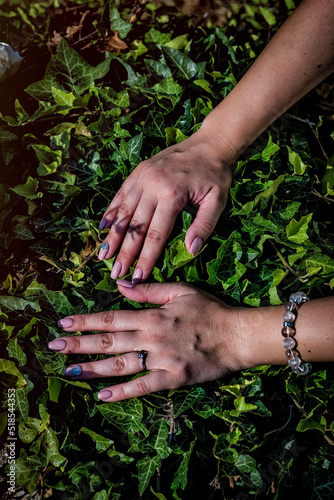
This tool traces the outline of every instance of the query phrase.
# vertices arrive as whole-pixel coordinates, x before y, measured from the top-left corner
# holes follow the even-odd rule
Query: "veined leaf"
[[[178,76],[183,79],[190,80],[196,76],[197,72],[197,66],[195,62],[190,59],[190,58],[180,51],[164,45],[161,48],[164,54],[175,68],[176,68]]]
[[[81,95],[96,80],[104,77],[109,69],[111,58],[107,59],[95,67],[87,63],[80,54],[70,47],[63,37],[57,48],[57,52],[52,58],[47,67],[45,75],[43,79],[30,85],[26,90],[29,94],[39,100],[49,100],[53,98],[52,87],[66,93],[71,93],[75,96]]]

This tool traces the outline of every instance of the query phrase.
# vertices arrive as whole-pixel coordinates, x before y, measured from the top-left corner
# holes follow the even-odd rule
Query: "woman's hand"
[[[146,280],[154,266],[172,230],[176,217],[187,204],[199,207],[198,214],[186,234],[185,244],[189,252],[196,255],[213,230],[225,206],[231,181],[230,165],[235,161],[235,155],[223,141],[210,130],[202,128],[187,139],[162,151],[152,158],[139,164],[125,181],[106,211],[98,229],[111,228],[99,252],[99,259],[111,258],[124,241],[110,274],[113,279],[125,275],[141,248],[141,253],[133,277],[135,283]]]
[[[138,311],[110,311],[84,315],[70,316],[60,320],[59,325],[68,332],[101,331],[97,334],[57,338],[48,344],[50,349],[67,354],[101,354],[116,355],[103,360],[90,362],[69,366],[65,371],[65,376],[76,376],[77,380],[99,377],[111,377],[133,375],[146,369],[151,372],[131,381],[103,389],[98,396],[103,401],[114,402],[162,390],[218,379],[228,372],[239,370],[243,366],[238,358],[239,346],[238,310],[227,306],[217,299],[189,285],[180,283],[170,284],[145,284],[130,288],[119,285],[121,292],[131,300],[163,305],[159,308],[146,309]],[[137,356],[142,350],[145,354],[143,359]]]

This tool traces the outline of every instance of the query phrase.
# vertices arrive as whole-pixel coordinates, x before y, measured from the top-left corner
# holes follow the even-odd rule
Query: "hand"
[[[162,151],[152,158],[143,162],[131,173],[115,196],[103,217],[98,229],[111,228],[99,252],[99,259],[112,258],[124,238],[121,249],[114,264],[111,274],[112,279],[125,275],[143,245],[133,277],[135,283],[146,280],[154,266],[172,230],[176,218],[180,211],[188,204],[199,206],[197,216],[186,233],[185,244],[189,252],[196,255],[213,230],[225,206],[231,181],[230,166],[236,157],[222,141],[209,130],[201,129],[187,139]]]
[[[146,309],[138,311],[110,311],[84,315],[70,316],[60,320],[59,325],[68,332],[96,331],[105,332],[89,335],[57,338],[48,344],[50,349],[67,354],[104,354],[117,355],[106,359],[69,366],[65,371],[65,375],[72,376],[77,375],[77,380],[100,377],[111,377],[132,375],[142,371],[144,367],[151,372],[131,381],[103,389],[98,396],[103,401],[114,402],[158,391],[217,379],[230,371],[237,371],[242,367],[238,358],[238,344],[242,344],[237,338],[238,327],[236,309],[227,306],[217,299],[187,284],[174,283],[170,284],[144,284],[129,288],[119,285],[120,291],[128,298],[135,301],[162,304],[160,308]],[[137,356],[140,351],[144,351],[148,354],[144,361]]]

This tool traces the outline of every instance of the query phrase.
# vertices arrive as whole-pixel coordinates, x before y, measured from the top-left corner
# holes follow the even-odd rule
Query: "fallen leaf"
[[[66,37],[69,38],[73,36],[75,34],[82,29],[84,20],[85,18],[89,13],[89,11],[88,10],[83,13],[80,21],[79,24],[75,24],[66,28]]]
[[[112,52],[120,52],[120,51],[125,49],[128,47],[126,43],[122,40],[120,39],[118,35],[118,31],[114,31],[113,33],[115,34],[112,35],[107,33],[104,39],[104,47],[105,51]]]

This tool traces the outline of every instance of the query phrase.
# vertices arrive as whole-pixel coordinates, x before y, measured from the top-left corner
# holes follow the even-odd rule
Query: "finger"
[[[112,310],[108,311],[90,314],[76,315],[68,316],[59,320],[58,322],[58,326],[69,332],[86,331],[127,331],[138,330],[139,328],[140,315],[141,311],[117,311]]]
[[[157,207],[147,232],[143,248],[140,254],[136,267],[137,274],[141,274],[143,281],[146,280],[153,268],[153,267],[166,243],[169,236],[172,230],[177,216],[181,209],[180,205],[169,206],[159,203]]]
[[[86,354],[119,354],[132,351],[140,351],[142,348],[142,343],[143,341],[138,338],[138,332],[134,331],[135,332],[116,332],[118,333],[108,332],[100,334],[57,338],[49,343],[49,349],[66,354],[73,354],[77,353]]]
[[[187,231],[185,239],[185,245],[189,252],[195,255],[199,252],[203,244],[213,231],[224,208],[225,208],[226,200],[222,198],[220,194],[212,189],[201,202],[195,219]]]
[[[134,380],[121,384],[106,388],[99,392],[98,398],[106,402],[111,402],[120,401],[131,398],[143,396],[143,395],[177,387],[177,383],[175,386],[170,380],[166,371],[158,370],[137,378]]]
[[[129,288],[117,282],[121,293],[131,300],[139,302],[148,302],[152,304],[164,304],[180,296],[196,293],[196,289],[186,283],[149,283],[137,285],[133,288]]]
[[[99,226],[99,230],[110,227],[117,213],[118,209],[127,195],[130,191],[135,185],[137,180],[138,173],[136,168],[130,175],[123,183],[120,189],[116,192],[112,201],[109,206],[106,210],[101,221]]]
[[[141,248],[146,234],[149,227],[157,205],[156,199],[144,199],[142,198],[139,203],[132,219],[129,224],[126,235],[116,261],[121,264],[122,274],[125,274],[137,255]]]
[[[87,379],[107,377],[111,377],[132,375],[141,372],[143,369],[141,361],[135,352],[131,352],[120,356],[114,356],[107,359],[79,364],[77,365],[69,365],[64,371],[64,376],[75,377],[77,379]]]
[[[126,231],[136,209],[141,197],[141,191],[134,189],[126,196],[118,207],[117,212],[113,212],[113,221],[109,232],[105,239],[98,256],[100,260],[111,258],[114,254],[119,246],[126,232]],[[120,269],[119,269],[119,275],[124,272]],[[112,276],[115,278],[119,276]]]

